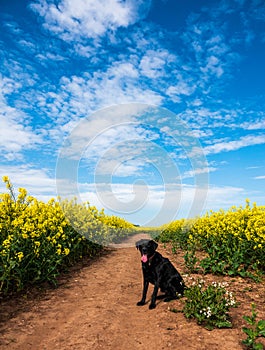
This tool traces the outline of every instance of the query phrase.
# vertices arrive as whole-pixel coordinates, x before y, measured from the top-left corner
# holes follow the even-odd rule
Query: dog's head
[[[158,245],[155,241],[146,239],[142,239],[136,242],[136,248],[139,249],[139,250],[141,254],[141,261],[145,263],[153,256],[158,246]]]

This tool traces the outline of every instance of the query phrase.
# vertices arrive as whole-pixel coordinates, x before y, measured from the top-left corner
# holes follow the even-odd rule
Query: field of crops
[[[149,232],[147,228],[137,228],[119,217],[109,216],[88,203],[79,205],[75,200],[70,201],[51,198],[46,204],[28,195],[26,189],[19,188],[16,195],[8,176],[2,179],[6,183],[7,192],[0,194],[0,295],[6,295],[20,290],[28,286],[46,281],[55,283],[59,273],[80,259],[84,256],[93,256],[99,252],[103,246],[121,239],[140,230]],[[180,248],[184,251],[185,264],[190,272],[198,272],[230,275],[235,276],[259,278],[265,271],[265,206],[251,205],[247,199],[245,207],[234,207],[226,211],[211,212],[201,217],[191,220],[177,220],[161,228],[152,228],[149,234],[161,232],[157,239],[161,242],[169,242],[173,243],[173,249]]]
[[[159,238],[160,242],[172,242],[173,246],[186,250],[185,259],[186,265],[193,273],[201,269],[205,273],[226,274],[232,276],[240,275],[242,277],[248,276],[256,278],[261,274],[265,272],[265,206],[250,205],[250,201],[247,199],[245,207],[233,207],[226,211],[211,212],[201,217],[191,220],[177,220],[165,226]]]
[[[9,179],[5,175],[2,180],[6,183],[7,192],[0,194],[0,295],[6,295],[20,290],[30,285],[46,281],[56,284],[56,278],[62,270],[71,265],[84,256],[93,256],[99,252],[103,246],[116,241],[134,232],[134,226],[119,217],[105,215],[104,211],[99,211],[88,203],[79,205],[75,200],[69,201],[62,201],[51,199],[47,204],[28,195],[26,189],[19,187],[17,196]]]

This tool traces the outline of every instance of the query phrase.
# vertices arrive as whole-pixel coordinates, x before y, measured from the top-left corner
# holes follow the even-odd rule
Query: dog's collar
[[[156,252],[148,259],[149,266],[150,265],[154,256]]]

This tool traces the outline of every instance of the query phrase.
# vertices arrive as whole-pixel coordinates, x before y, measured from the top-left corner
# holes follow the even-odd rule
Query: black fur
[[[146,296],[149,284],[150,283],[154,285],[154,289],[152,295],[150,304],[148,309],[152,309],[156,307],[156,301],[159,288],[160,288],[161,292],[165,293],[165,301],[169,301],[178,297],[178,295],[183,295],[185,287],[184,281],[179,273],[169,260],[168,258],[163,257],[160,253],[156,252],[158,245],[155,241],[143,239],[136,242],[136,248],[139,249],[142,257],[145,255],[147,259],[146,263],[142,261],[143,281],[143,286],[142,299],[136,304],[139,306],[144,305],[146,300]]]

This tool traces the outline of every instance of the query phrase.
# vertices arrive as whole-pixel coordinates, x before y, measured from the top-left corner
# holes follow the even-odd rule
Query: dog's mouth
[[[145,263],[148,261],[148,258],[146,254],[143,254],[141,258],[141,261]]]

